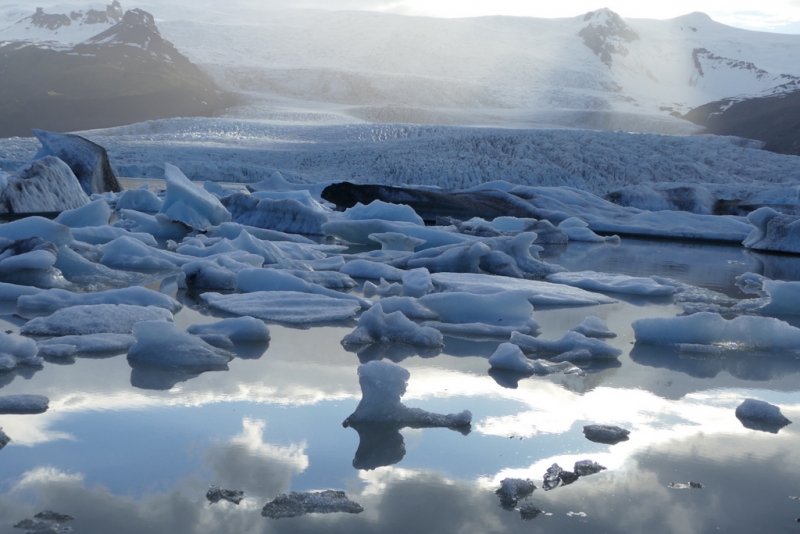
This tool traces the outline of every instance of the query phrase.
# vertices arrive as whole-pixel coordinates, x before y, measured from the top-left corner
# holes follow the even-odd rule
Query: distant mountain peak
[[[121,20],[115,25],[83,42],[82,45],[124,45],[138,47],[154,56],[163,58],[171,61],[177,52],[172,44],[162,38],[152,14],[140,9],[127,10]]]
[[[610,67],[613,62],[612,56],[616,54],[625,56],[629,53],[625,44],[639,39],[638,34],[632,30],[621,16],[607,8],[603,8],[587,13],[584,17],[584,22],[590,22],[578,33],[583,39],[584,44],[600,57],[601,61]]]

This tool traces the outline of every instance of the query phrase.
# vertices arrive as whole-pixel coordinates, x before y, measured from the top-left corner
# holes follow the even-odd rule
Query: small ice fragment
[[[571,511],[566,514],[570,517],[587,517],[587,514],[584,512],[573,512]]]
[[[382,250],[387,250],[413,252],[416,247],[425,243],[425,240],[416,238],[397,232],[380,232],[367,235],[370,240],[380,243]]]
[[[172,312],[159,307],[149,306],[145,307],[120,304],[99,304],[95,305],[82,305],[61,309],[47,317],[38,317],[25,324],[20,330],[23,335],[43,335],[56,336],[106,333],[129,334],[133,331],[133,326],[138,322],[155,320],[172,322]]]
[[[74,518],[68,515],[46,510],[35,515],[33,519],[37,519],[45,521],[51,521],[57,523],[61,523],[68,522],[74,520]]]
[[[518,333],[511,334],[510,342],[519,346],[525,352],[540,352],[560,354],[584,349],[590,353],[589,359],[603,360],[608,359],[616,359],[622,354],[621,350],[597,339],[587,337],[577,332],[568,332],[558,340],[551,340],[541,339]],[[583,353],[570,355],[574,357],[579,356],[581,360],[586,360],[587,356]],[[553,361],[560,361],[558,358]]]
[[[606,323],[596,316],[588,316],[581,324],[572,329],[572,331],[577,332],[587,337],[598,338],[615,338],[617,334],[610,331]]]
[[[220,487],[211,485],[208,490],[206,496],[210,503],[214,504],[222,500],[224,500],[232,503],[238,505],[244,497],[244,492],[240,490],[229,490],[220,488]]]
[[[328,490],[321,492],[315,492],[282,494],[264,506],[260,515],[273,519],[288,518],[300,516],[311,513],[334,513],[341,512],[357,514],[365,510],[361,505],[348,499],[343,491]]]
[[[559,475],[559,479],[562,486],[568,485],[578,480],[579,475],[574,472],[566,471],[562,470]]]
[[[527,503],[519,508],[521,519],[525,521],[529,521],[534,519],[544,512],[532,503]]]
[[[671,483],[667,486],[672,489],[702,489],[704,486],[700,483],[691,481],[686,484],[682,483]]]
[[[530,496],[537,488],[535,484],[529,479],[525,479],[506,478],[501,481],[500,488],[494,492],[500,498],[502,507],[509,507],[513,508],[519,500],[522,500]]]
[[[2,450],[11,440],[11,439],[0,427],[0,450]]]
[[[77,351],[76,345],[52,343],[54,344],[39,345],[39,353],[54,358],[64,359],[74,355]]]
[[[501,343],[488,361],[491,367],[522,373],[533,373],[533,367],[530,361],[524,355],[518,346],[510,343]]]
[[[746,428],[772,433],[777,433],[782,428],[792,423],[791,421],[782,414],[779,407],[766,402],[755,399],[749,398],[736,408],[735,415]]]
[[[583,427],[583,432],[586,438],[590,440],[590,441],[612,445],[629,439],[630,431],[621,428],[617,426],[605,425],[588,425]]]
[[[193,325],[187,328],[187,332],[194,335],[222,335],[234,342],[270,341],[270,332],[268,328],[261,320],[246,316],[236,318],[224,319],[211,324],[199,324]]]
[[[129,350],[127,359],[131,362],[175,368],[186,368],[194,370],[210,370],[227,369],[227,363],[233,359],[232,355],[226,351],[212,346],[192,335],[177,328],[174,324],[162,321],[144,321],[136,324],[133,328],[133,334],[137,341]]]
[[[563,470],[561,467],[554,463],[547,470],[543,478],[543,490],[548,491],[554,489],[560,485],[560,475]]]
[[[355,301],[331,298],[327,296],[291,291],[259,291],[251,293],[226,295],[211,292],[201,294],[200,298],[210,306],[237,315],[246,315],[267,321],[300,324],[331,321],[341,321],[351,317],[361,310],[361,305]]]
[[[342,345],[361,345],[377,343],[398,343],[422,347],[440,347],[444,346],[442,334],[438,330],[428,327],[422,327],[410,320],[399,311],[384,313],[380,302],[362,314],[356,329],[342,340]]]
[[[38,395],[21,394],[19,395],[14,395],[0,396],[0,414],[40,414],[46,412],[49,406],[49,400],[46,396]]]
[[[582,460],[576,462],[574,468],[574,472],[579,476],[587,476],[598,473],[603,470],[607,468],[591,460]]]

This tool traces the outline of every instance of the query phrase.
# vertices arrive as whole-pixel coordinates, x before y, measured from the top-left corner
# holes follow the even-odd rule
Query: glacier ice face
[[[194,371],[217,370],[227,369],[227,363],[233,359],[233,355],[224,350],[212,346],[198,337],[181,330],[171,323],[163,321],[143,321],[133,325],[133,334],[136,341],[130,348],[128,352],[128,359],[131,363],[170,368],[186,369]]]

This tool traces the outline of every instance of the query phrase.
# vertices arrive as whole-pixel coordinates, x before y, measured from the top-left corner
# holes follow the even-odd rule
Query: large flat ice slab
[[[237,315],[246,315],[267,321],[300,324],[304,324],[344,320],[352,317],[361,309],[361,305],[356,301],[337,299],[321,295],[288,291],[275,291],[265,292],[259,291],[254,293],[225,295],[211,292],[202,294],[200,298],[211,307]]]
[[[20,332],[27,335],[46,336],[60,336],[105,333],[128,334],[132,333],[134,325],[139,322],[157,320],[171,322],[173,318],[171,312],[162,308],[151,306],[144,307],[127,305],[100,304],[98,305],[83,305],[59,310],[49,316],[36,318],[23,325]]]

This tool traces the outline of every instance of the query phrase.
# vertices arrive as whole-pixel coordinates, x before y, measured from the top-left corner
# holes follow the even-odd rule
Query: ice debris
[[[669,483],[667,488],[676,489],[701,489],[705,486],[703,484],[696,482],[690,481],[687,483]]]
[[[172,220],[185,224],[187,227],[204,230],[222,223],[231,221],[231,215],[216,197],[194,184],[176,167],[170,164],[165,164],[164,176],[166,181],[166,194],[160,211]]]
[[[260,515],[273,519],[290,518],[312,513],[336,513],[341,512],[355,514],[361,513],[365,509],[359,504],[349,500],[343,491],[328,490],[320,492],[315,492],[282,494],[264,506]]]
[[[116,209],[127,209],[149,213],[157,213],[161,211],[163,207],[163,200],[159,198],[156,194],[146,189],[133,189],[124,191],[119,197],[116,204]]]
[[[11,439],[0,427],[0,450],[2,450],[11,440]]]
[[[571,484],[579,478],[579,475],[574,472],[566,471],[556,463],[554,463],[547,470],[543,478],[543,490],[548,491],[557,488],[557,487]]]
[[[499,333],[507,335],[513,332],[530,332],[538,330],[539,326],[531,316],[533,307],[528,300],[529,292],[519,290],[492,294],[479,294],[460,292],[434,293],[423,296],[419,299],[419,303],[433,311],[440,317],[439,322],[459,325],[478,324],[494,327]],[[438,327],[436,323],[427,323],[428,326]]]
[[[601,236],[589,229],[587,223],[576,217],[571,217],[559,223],[558,228],[568,235],[569,241],[577,241],[597,243],[604,243],[608,242],[615,243],[620,243],[620,237],[616,235],[610,236]]]
[[[334,299],[339,299],[357,302],[362,308],[367,309],[373,304],[369,301],[355,295],[340,292],[307,282],[286,272],[274,269],[251,269],[241,270],[237,275],[236,290],[243,293],[256,292],[273,292],[278,291],[283,292],[288,291],[321,295]]]
[[[520,516],[522,520],[527,521],[533,520],[544,512],[532,503],[527,503],[519,507]]]
[[[591,460],[583,460],[575,462],[574,471],[579,477],[587,476],[598,473],[601,471],[606,469],[605,467]]]
[[[221,199],[224,205],[232,216],[232,221],[239,224],[288,233],[310,235],[323,235],[323,228],[327,220],[326,215],[292,198],[286,198],[274,200],[266,198],[260,199],[252,195],[237,193]]]
[[[222,500],[224,500],[232,503],[238,505],[244,497],[244,492],[240,490],[229,490],[220,488],[220,487],[211,485],[206,494],[206,498],[212,505]]]
[[[30,339],[16,335],[11,335],[0,332],[0,373],[14,370],[18,365],[37,366],[42,366],[42,359],[37,356],[37,347],[35,342]]]
[[[154,366],[183,369],[198,371],[227,369],[227,363],[233,359],[232,355],[226,351],[210,345],[201,339],[177,328],[174,324],[163,321],[143,321],[133,326],[133,334],[137,342],[129,348],[128,355],[129,362]]]
[[[293,291],[273,291],[267,292],[259,291],[253,293],[224,295],[212,292],[201,294],[200,298],[211,307],[237,315],[245,315],[272,322],[300,324],[339,321],[353,317],[361,308],[359,302],[306,293],[301,293]]]
[[[792,423],[791,421],[782,414],[779,407],[757,399],[748,398],[736,408],[735,415],[746,428],[772,433],[778,433],[780,429]]]
[[[126,334],[132,333],[135,324],[142,321],[173,321],[172,313],[168,310],[153,306],[136,306],[121,304],[98,304],[96,305],[81,305],[59,310],[47,317],[38,317],[23,325],[20,331],[24,335],[45,336],[57,336],[107,333]]]
[[[40,414],[46,412],[49,407],[49,399],[41,395],[20,394],[18,395],[12,395],[0,396],[0,414]]]
[[[500,498],[501,506],[507,509],[512,509],[517,505],[518,501],[522,500],[530,496],[538,487],[529,479],[524,479],[506,478],[501,481],[500,488],[494,492]]]
[[[599,291],[649,297],[658,296],[668,296],[677,292],[674,287],[660,284],[652,279],[613,273],[602,273],[591,271],[584,271],[580,272],[565,272],[552,274],[547,277],[548,282],[565,284],[591,291]]]
[[[457,428],[467,428],[471,425],[472,414],[466,410],[458,414],[441,415],[414,408],[408,408],[399,401],[405,392],[410,373],[405,369],[393,363],[382,361],[372,361],[358,367],[359,382],[362,393],[362,398],[354,412],[343,423],[344,427],[364,423],[387,423],[400,424],[414,428],[438,427]]]
[[[556,356],[550,360],[555,362],[564,361],[580,361],[616,359],[621,355],[622,351],[597,339],[587,337],[577,332],[571,331],[566,333],[559,340],[550,340],[540,339],[516,332],[511,335],[510,342],[520,347],[525,352],[548,353]]]
[[[415,248],[425,243],[425,240],[416,238],[397,232],[380,232],[367,235],[369,239],[381,244],[381,250],[385,250],[409,252],[413,252]]]
[[[417,325],[399,311],[385,313],[379,301],[369,310],[364,312],[360,318],[356,330],[344,337],[341,343],[346,346],[351,345],[363,345],[377,343],[389,344],[398,343],[421,347],[440,347],[444,346],[442,334],[436,329]]]
[[[398,296],[402,294],[403,290],[403,286],[398,283],[390,283],[384,279],[382,277],[378,286],[369,281],[366,281],[363,288],[363,293],[365,297],[372,298],[373,296],[386,297]]]
[[[358,202],[352,207],[346,209],[341,217],[345,220],[366,220],[377,219],[391,221],[398,221],[412,223],[420,226],[424,226],[424,220],[416,213],[412,207],[404,204],[396,203],[384,202],[380,200],[374,200],[366,205]]]
[[[389,265],[361,259],[357,259],[347,263],[341,268],[339,272],[354,278],[378,279],[384,279],[388,281],[401,281],[406,271]]]
[[[502,343],[489,359],[489,363],[492,368],[501,369],[518,373],[546,375],[561,372],[565,374],[584,375],[583,371],[568,361],[560,362],[552,362],[540,359],[532,360],[525,357],[521,350],[517,345],[510,343]]]
[[[769,207],[762,207],[747,215],[748,221],[755,227],[742,243],[744,247],[756,250],[765,250],[779,252],[800,253],[800,218],[792,215],[785,215]]]
[[[794,281],[783,281],[773,280],[757,274],[748,272],[736,277],[737,285],[746,293],[757,294],[762,298],[741,300],[732,310],[737,313],[746,313],[762,315],[800,315],[800,282]]]
[[[56,222],[73,229],[92,227],[99,227],[107,225],[111,215],[111,211],[107,203],[103,200],[95,200],[78,208],[62,212],[53,220]]]
[[[26,164],[8,179],[8,185],[0,191],[0,213],[9,213],[14,214],[60,212],[80,207],[88,203],[89,199],[82,189],[80,184],[70,168],[61,159],[51,156],[47,156]]]
[[[595,316],[588,316],[581,324],[572,329],[572,331],[591,338],[613,338],[618,337],[616,333],[610,331],[606,323],[601,319]]]
[[[613,445],[623,441],[627,441],[629,438],[630,431],[616,426],[606,425],[588,425],[583,427],[583,433],[588,440],[599,443]]]

